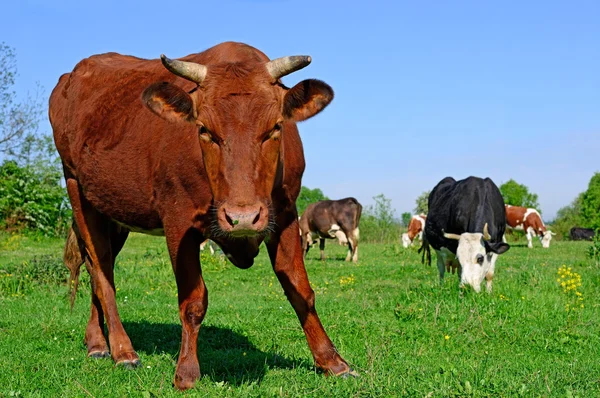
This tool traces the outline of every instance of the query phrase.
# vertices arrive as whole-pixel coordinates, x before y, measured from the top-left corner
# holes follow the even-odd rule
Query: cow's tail
[[[358,242],[359,238],[359,224],[362,212],[362,206],[358,201],[354,200],[355,203],[357,207],[357,210],[355,215],[354,224],[356,227],[354,231],[353,230],[354,237]]]
[[[418,253],[422,253],[422,258],[421,260],[423,264],[431,265],[431,249],[425,234],[423,234],[422,244],[418,251]]]
[[[69,230],[64,250],[63,260],[70,273],[69,281],[70,291],[70,301],[71,311],[73,308],[79,281],[80,270],[81,266],[84,262],[82,247],[79,242],[79,240],[75,231],[75,227],[74,223]]]

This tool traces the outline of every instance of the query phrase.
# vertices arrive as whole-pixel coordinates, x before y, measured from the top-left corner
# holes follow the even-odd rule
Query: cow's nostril
[[[238,225],[238,221],[236,220],[232,220],[232,218],[228,216],[226,212],[225,215],[226,220],[232,227],[236,225],[237,223]]]
[[[260,217],[261,211],[259,210],[256,215],[253,221],[252,222],[253,225],[257,223],[259,221]]]

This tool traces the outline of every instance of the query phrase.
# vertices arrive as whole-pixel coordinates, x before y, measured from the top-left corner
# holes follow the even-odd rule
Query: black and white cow
[[[502,241],[506,224],[504,201],[498,188],[490,178],[469,177],[459,181],[447,176],[437,184],[430,194],[428,204],[429,209],[425,227],[423,247],[423,262],[427,253],[427,261],[431,263],[430,244],[435,249],[440,278],[442,282],[446,269],[458,270],[460,285],[470,285],[478,293],[481,289],[481,284],[484,278],[487,280],[486,288],[489,293],[492,289],[492,282],[497,256],[509,250],[509,245]]]
[[[590,228],[572,227],[569,234],[571,240],[589,240],[589,241],[593,240],[593,239],[595,235],[594,229]]]
[[[348,253],[346,260],[356,262],[358,258],[359,225],[362,209],[361,204],[354,198],[351,197],[338,200],[325,200],[310,204],[300,218],[299,223],[302,246],[306,255],[314,239],[320,239],[321,260],[325,260],[324,251],[325,239],[332,239],[336,238],[341,242],[347,243],[348,247]]]

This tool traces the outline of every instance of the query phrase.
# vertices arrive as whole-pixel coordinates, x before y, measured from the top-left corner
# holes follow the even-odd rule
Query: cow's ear
[[[151,85],[145,89],[142,95],[142,100],[147,107],[154,113],[167,121],[176,122],[194,122],[194,104],[190,95],[181,88],[166,82],[159,82]]]
[[[332,100],[334,96],[333,89],[325,83],[319,80],[309,79],[299,83],[292,88],[288,90],[284,97],[283,112],[285,117],[296,122],[305,120],[315,115],[325,108]]]
[[[486,252],[491,252],[495,253],[499,255],[504,253],[510,249],[510,246],[506,243],[503,242],[491,243],[487,241],[484,241]]]

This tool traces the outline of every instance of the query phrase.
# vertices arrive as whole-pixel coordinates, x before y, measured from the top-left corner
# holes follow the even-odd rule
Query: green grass
[[[124,325],[142,361],[142,367],[132,372],[113,365],[111,359],[87,359],[83,336],[89,311],[89,279],[84,271],[74,311],[69,310],[66,269],[61,264],[63,240],[0,236],[0,397],[7,396],[141,396],[422,396],[437,397],[460,396],[600,396],[600,363],[599,270],[585,255],[589,242],[552,242],[550,250],[543,250],[537,241],[534,250],[526,249],[524,239],[498,260],[493,294],[460,293],[455,275],[448,275],[444,284],[439,286],[436,266],[423,266],[415,249],[405,250],[399,245],[361,244],[358,264],[344,263],[345,249],[328,241],[326,262],[318,261],[318,248],[310,251],[307,265],[320,317],[342,356],[361,374],[357,379],[328,378],[316,371],[301,328],[274,275],[263,249],[252,269],[240,270],[221,259],[202,253],[204,275],[209,292],[209,307],[198,341],[202,377],[195,389],[181,394],[171,387],[181,338],[175,284],[163,239],[133,234],[119,257],[116,270],[117,300]],[[565,309],[567,298],[557,282],[557,271],[563,263],[582,276],[583,308],[569,314]]]

